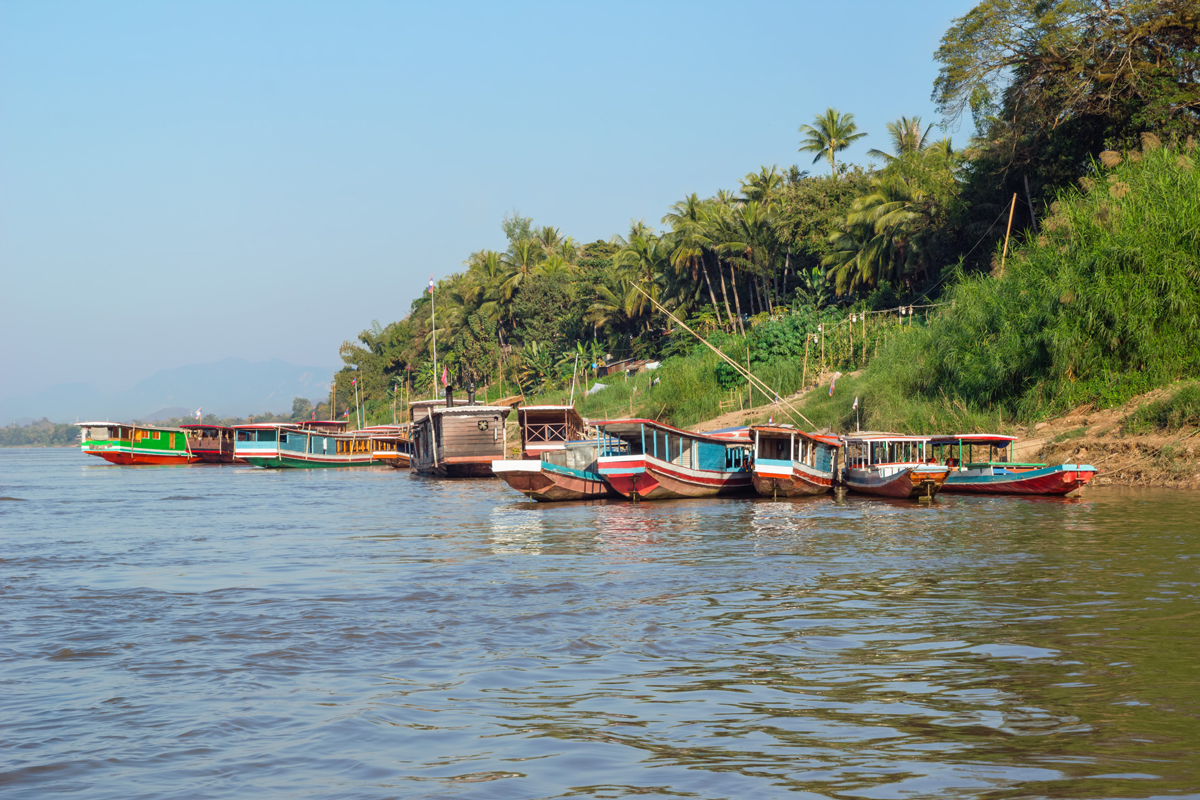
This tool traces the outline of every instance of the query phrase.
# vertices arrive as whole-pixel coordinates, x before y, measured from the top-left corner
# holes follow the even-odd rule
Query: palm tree
[[[836,162],[836,153],[847,148],[853,142],[868,135],[864,132],[858,132],[853,114],[843,114],[831,107],[822,115],[815,115],[814,125],[802,125],[798,131],[806,137],[802,140],[799,152],[815,152],[813,164],[824,157],[830,164],[833,178],[837,179]]]
[[[502,293],[508,298],[512,298],[516,293],[524,280],[534,273],[535,269],[545,256],[537,239],[527,238],[516,241],[512,244],[504,256],[504,261],[508,270],[508,275],[502,286]]]
[[[672,265],[679,271],[690,268],[693,282],[696,280],[698,271],[703,272],[704,278],[713,307],[717,314],[718,323],[720,317],[714,290],[704,258],[705,248],[710,246],[711,242],[705,234],[703,206],[696,193],[692,193],[684,200],[673,205],[668,213],[660,220],[665,224],[670,224],[673,230],[675,247],[670,257]]]
[[[934,126],[932,123],[922,130],[920,117],[907,118],[902,116],[898,119],[886,125],[893,147],[894,155],[875,149],[868,150],[868,155],[880,158],[889,163],[909,155],[920,153],[930,146],[928,135]]]
[[[748,173],[742,181],[742,197],[745,202],[759,202],[772,207],[778,204],[780,191],[783,187],[785,178],[775,166],[767,167],[763,165],[757,173]]]

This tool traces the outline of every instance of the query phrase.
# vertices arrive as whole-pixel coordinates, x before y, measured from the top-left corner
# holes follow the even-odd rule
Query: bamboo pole
[[[752,408],[753,406],[753,402],[752,395],[753,385],[748,378],[748,406]],[[747,373],[749,374],[751,366],[750,361],[750,350],[747,345],[746,351],[747,365]]]
[[[1000,271],[1000,276],[1003,276],[1007,251],[1015,207],[1018,195],[1014,192],[1010,210],[1005,240],[1002,252],[1002,261]]]
[[[777,392],[747,371],[736,361],[721,351],[686,325],[646,292],[637,283],[632,286],[645,296],[663,313],[682,328],[690,333],[732,367],[740,374],[742,374],[755,384],[767,397],[778,396]],[[794,413],[793,420],[798,417],[815,429],[819,427],[802,414],[785,398],[780,398],[781,402]]]

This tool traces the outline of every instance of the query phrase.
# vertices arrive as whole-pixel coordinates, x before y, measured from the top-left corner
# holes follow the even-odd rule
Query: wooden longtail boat
[[[594,423],[598,429],[598,472],[616,492],[631,499],[690,498],[744,493],[752,489],[751,446],[747,428],[741,428],[703,433],[689,432],[648,419],[630,419]]]
[[[185,465],[200,460],[189,449],[186,433],[182,428],[139,425],[107,422],[83,422],[76,425],[81,428],[81,449],[83,453],[99,457],[111,463],[122,465]]]
[[[594,432],[571,405],[549,405],[517,408],[521,439],[521,458],[492,461],[492,472],[514,488],[532,499],[542,502],[597,499],[616,495],[597,470],[598,445],[595,438],[581,438]]]
[[[235,455],[256,466],[270,468],[316,468],[372,466],[382,463],[375,456],[377,440],[390,438],[385,435],[344,431],[345,421],[321,420],[295,423],[260,423],[235,426],[236,436]]]
[[[566,443],[564,447],[544,452],[539,459],[499,460],[492,462],[492,471],[513,488],[531,498],[540,502],[600,499],[616,495],[597,468],[598,445],[595,440]]]
[[[843,470],[843,482],[849,489],[866,494],[904,499],[932,499],[942,488],[950,472],[950,467],[934,463],[927,463],[929,437],[907,436],[888,433],[863,433],[842,438],[845,451],[845,466]]]
[[[1012,444],[1017,437],[993,434],[960,434],[935,437],[930,441],[938,461],[951,467],[951,472],[943,488],[944,492],[988,494],[1063,495],[1079,490],[1098,473],[1094,466],[1083,464],[1063,464],[1052,466],[1042,463],[1014,462],[1012,458]],[[975,460],[976,448],[985,448],[986,460]]]
[[[240,461],[235,455],[235,429],[227,426],[203,424],[184,424],[180,426],[186,433],[189,452],[200,461],[207,463],[228,464]]]
[[[413,404],[412,467],[420,473],[445,477],[489,477],[493,475],[492,462],[503,458],[507,446],[506,419],[512,408],[477,404],[454,405],[452,394],[448,394],[447,401],[418,401]]]
[[[756,425],[749,428],[754,440],[753,485],[760,495],[772,497],[790,497],[823,494],[832,490],[838,471],[838,459],[841,443],[837,436],[803,432],[790,425]]]

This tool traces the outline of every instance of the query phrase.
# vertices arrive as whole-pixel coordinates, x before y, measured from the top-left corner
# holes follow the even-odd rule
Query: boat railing
[[[536,443],[551,442],[555,443],[564,442],[570,439],[572,434],[579,433],[566,423],[562,423],[547,423],[527,424],[525,431],[527,443]]]

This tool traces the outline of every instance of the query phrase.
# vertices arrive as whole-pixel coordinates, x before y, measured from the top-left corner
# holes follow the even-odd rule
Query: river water
[[[269,471],[237,467],[119,468],[65,449],[0,451],[0,496],[0,532],[0,792],[6,799],[68,795],[90,798],[555,798],[560,797],[835,798],[1176,797],[1200,791],[1200,634],[1197,630],[1200,494],[1092,489],[1080,500],[944,497],[931,506],[852,498],[773,502],[756,498],[662,503],[531,504],[498,481],[442,481],[389,470]]]

